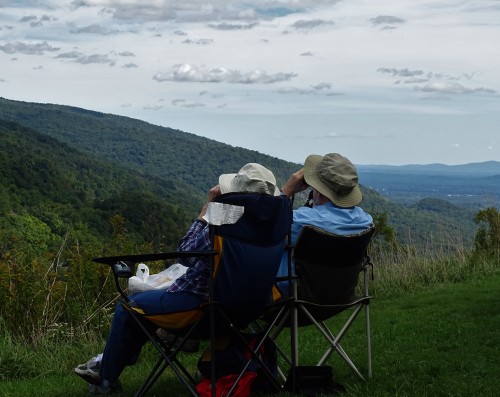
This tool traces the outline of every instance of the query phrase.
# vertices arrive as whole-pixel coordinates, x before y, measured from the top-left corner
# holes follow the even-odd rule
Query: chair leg
[[[365,313],[366,332],[367,344],[367,355],[368,379],[372,379],[372,363],[371,340],[371,334],[370,313],[369,308],[370,300],[364,303]],[[369,297],[369,284],[368,265],[366,265],[363,270],[364,293],[364,297]],[[373,266],[368,256],[368,264],[371,264],[372,268],[372,275],[373,273]]]
[[[277,350],[289,366],[289,371],[286,376],[278,366],[278,372],[282,379],[288,383],[289,391],[293,393],[297,393],[297,383],[296,370],[299,364],[298,333],[298,307],[293,301],[288,308],[286,313],[276,327],[277,331],[271,334],[271,339],[275,340],[289,321],[290,325],[290,359],[279,349]]]
[[[154,335],[152,335],[139,318],[132,312],[132,317],[142,329],[161,356],[159,360],[144,383],[136,393],[135,396],[137,397],[145,395],[157,380],[167,367],[170,367],[189,391],[193,397],[198,397],[198,394],[194,386],[194,381],[192,377],[177,359],[176,356],[179,351],[181,346],[179,346],[169,353],[167,353],[161,344]]]
[[[333,335],[326,325],[315,320],[314,318],[305,307],[301,305],[300,308],[306,315],[330,344],[330,346],[317,364],[319,366],[324,364],[324,363],[330,356],[334,349],[338,353],[354,372],[363,380],[365,380],[364,376],[360,372],[350,358],[346,353],[340,344],[340,342],[344,335],[358,315],[362,308],[362,305],[358,305],[340,331],[337,336]]]
[[[297,379],[296,372],[299,365],[298,337],[298,308],[296,304],[292,304],[291,315],[291,327],[290,331],[291,343],[291,363],[290,374],[291,380],[290,385],[292,394],[297,392]]]
[[[272,331],[281,315],[284,312],[285,308],[283,307],[273,321],[261,330],[261,338],[255,346],[250,346],[250,345],[245,338],[243,333],[236,327],[233,328],[233,332],[241,341],[246,348],[251,353],[251,357],[246,364],[241,370],[231,389],[226,393],[229,397],[235,388],[247,369],[254,360],[260,364],[260,368],[265,374],[265,375],[272,384],[276,391],[280,391],[281,387],[278,381],[274,375],[258,355],[258,353],[265,342],[267,338],[271,338]],[[230,319],[224,311],[219,312],[229,324],[231,323]]]
[[[341,345],[340,342],[341,337],[335,337],[325,325],[321,325],[319,329],[330,343],[331,345],[327,350],[323,356],[319,361],[317,365],[323,365],[326,360],[327,360],[334,350],[338,353],[350,368],[363,380],[366,380],[354,363],[350,358]]]
[[[286,311],[283,307],[273,321],[274,325],[269,335],[272,340],[276,341],[283,330],[286,326],[287,322],[290,321],[290,308],[286,309]],[[292,367],[292,358],[293,354],[288,355],[278,344],[276,344],[277,352],[279,356],[286,364],[290,370]],[[285,382],[288,376],[283,371],[279,365],[278,368],[278,374],[282,381]],[[280,318],[280,321],[276,323],[276,319]],[[258,330],[262,332],[263,327]],[[294,351],[291,347],[290,352]],[[292,346],[291,342],[288,346]]]
[[[141,386],[134,395],[134,397],[140,397],[144,396],[151,387],[157,380],[162,373],[163,373],[167,366],[162,356],[160,358],[146,379]]]
[[[369,307],[369,303],[365,303],[367,304],[364,304],[365,308],[366,333],[367,347],[367,365],[368,379],[372,379],[372,362],[371,341],[370,316]]]

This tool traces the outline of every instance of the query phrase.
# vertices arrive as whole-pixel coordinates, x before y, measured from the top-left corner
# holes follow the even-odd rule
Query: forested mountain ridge
[[[0,120],[0,226],[6,230],[28,220],[50,228],[49,235],[62,237],[70,229],[88,232],[95,236],[102,236],[111,234],[109,219],[118,214],[127,217],[127,228],[137,241],[153,241],[156,235],[171,235],[174,243],[181,237],[180,233],[190,221],[196,204],[188,193],[193,189],[179,181],[169,181],[150,176],[146,177],[132,170],[127,170],[83,153],[53,138],[12,122]]]
[[[207,189],[215,183],[220,173],[235,172],[246,162],[259,162],[270,168],[276,174],[279,186],[301,165],[288,162],[257,152],[231,146],[181,131],[152,125],[143,121],[66,106],[12,101],[0,98],[0,118],[19,124],[3,123],[4,129],[11,131],[10,137],[35,134],[37,138],[23,143],[39,154],[38,163],[27,161],[24,167],[38,173],[30,179],[39,179],[39,191],[47,193],[65,190],[61,195],[76,196],[65,203],[73,202],[73,211],[78,212],[81,197],[87,197],[85,210],[100,216],[98,223],[103,224],[104,220],[115,212],[124,216],[136,234],[141,234],[148,218],[145,207],[152,201],[162,208],[166,206],[179,215],[176,235],[183,232],[205,198]],[[364,197],[361,207],[374,214],[386,213],[389,222],[403,243],[416,244],[431,239],[438,244],[450,244],[449,235],[458,235],[470,246],[475,230],[473,212],[439,200],[411,207],[398,204],[383,197],[375,191],[362,186]],[[14,176],[22,169],[3,155],[14,152],[18,149],[2,147],[3,167],[11,173],[8,195],[16,201],[28,193],[21,174]],[[78,166],[68,167],[61,153],[68,153],[81,159]],[[74,170],[90,168],[92,171],[83,172],[85,184],[69,183],[65,175],[73,175],[72,180],[77,181],[83,177]],[[155,223],[167,222],[169,210],[165,209]],[[53,137],[49,144],[40,145],[43,135]],[[44,182],[48,173],[54,177],[54,181]],[[29,150],[25,150],[21,159],[30,157]],[[26,207],[31,211],[38,208],[31,203]],[[54,207],[49,205],[44,213],[50,213]],[[21,184],[16,194],[16,179]],[[101,202],[101,195],[107,195],[108,199]],[[152,230],[142,237],[150,236]],[[39,217],[44,211],[37,211]],[[49,189],[43,187],[55,185]]]
[[[146,174],[172,180],[179,180],[204,193],[216,183],[218,176],[223,173],[236,172],[244,164],[250,162],[258,162],[273,170],[281,185],[292,171],[297,169],[298,165],[253,151],[229,145],[182,131],[150,124],[146,122],[121,116],[106,114],[68,106],[14,101],[0,98],[0,119],[16,122],[48,135],[81,151],[86,152],[112,163],[135,169]]]

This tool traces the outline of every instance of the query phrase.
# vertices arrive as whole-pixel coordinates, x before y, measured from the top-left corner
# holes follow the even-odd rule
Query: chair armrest
[[[113,273],[114,282],[117,290],[124,300],[126,302],[130,302],[120,285],[118,281],[119,278],[129,278],[133,276],[135,264],[139,262],[146,262],[162,260],[192,257],[214,256],[220,252],[217,250],[208,250],[204,251],[177,251],[158,253],[127,255],[93,258],[92,261],[97,263],[106,264],[110,266]]]
[[[219,252],[216,250],[207,250],[205,251],[177,251],[158,253],[127,255],[116,256],[102,257],[93,258],[92,261],[94,262],[111,265],[121,261],[134,263],[172,259],[190,257],[213,256]]]
[[[276,281],[278,282],[285,281],[290,281],[288,280],[292,279],[294,280],[300,278],[296,275],[291,275],[293,276],[284,276],[276,277]]]

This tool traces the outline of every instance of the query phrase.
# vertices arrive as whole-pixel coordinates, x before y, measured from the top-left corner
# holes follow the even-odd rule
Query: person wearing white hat
[[[291,233],[291,244],[295,243],[303,226],[308,225],[315,226],[332,233],[345,235],[361,233],[373,225],[373,218],[357,205],[362,201],[362,195],[358,182],[358,175],[354,164],[345,157],[337,153],[331,153],[323,156],[312,154],[307,157],[304,164],[304,168],[294,173],[283,186],[281,191],[289,197],[310,187],[312,188],[312,207],[303,206],[293,211],[293,221]],[[288,259],[285,253],[277,277],[288,276]],[[279,284],[284,294],[287,290],[287,283],[283,282]]]
[[[73,371],[88,382],[90,394],[110,394],[121,391],[120,375],[126,366],[131,365],[135,363],[143,346],[148,339],[127,310],[119,303],[114,314],[107,342],[103,354],[93,358],[86,363],[77,366]],[[164,290],[155,289],[134,294],[131,298],[145,311],[149,313],[168,313],[191,309],[195,308],[208,299],[209,287],[210,267],[209,258],[189,258],[179,261],[188,268],[185,274],[177,279],[171,286]],[[199,251],[208,250],[211,244],[208,225],[205,218],[208,205],[217,195],[235,192],[246,193],[258,193],[279,196],[281,192],[276,185],[276,180],[272,172],[260,164],[250,162],[240,169],[238,173],[232,174],[224,174],[219,177],[219,184],[210,189],[207,203],[202,209],[198,217],[178,244],[177,251]]]

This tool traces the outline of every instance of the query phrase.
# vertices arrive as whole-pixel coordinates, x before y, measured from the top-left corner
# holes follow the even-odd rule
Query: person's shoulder
[[[313,216],[315,215],[313,214],[317,214],[317,209],[313,207],[302,206],[293,210],[294,219],[297,218],[307,218]]]

